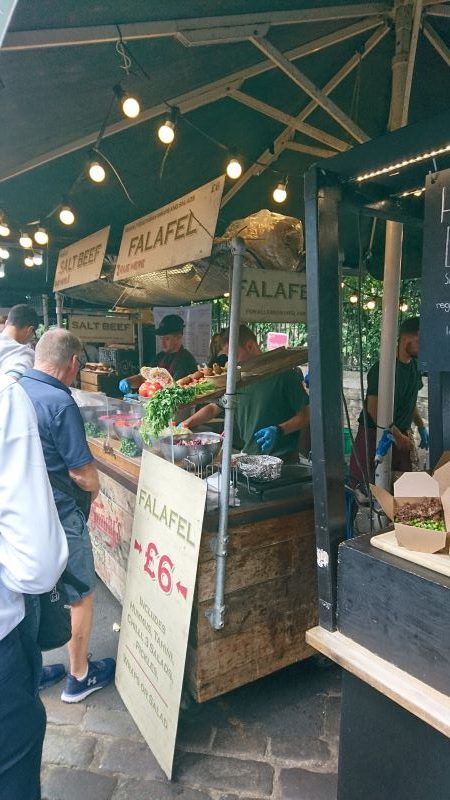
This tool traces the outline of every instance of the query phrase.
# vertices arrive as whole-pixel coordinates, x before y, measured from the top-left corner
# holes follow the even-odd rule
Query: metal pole
[[[386,227],[383,298],[377,421],[377,442],[381,437],[384,428],[390,427],[393,421],[399,307],[400,295],[403,227],[400,223],[388,221]],[[392,92],[389,125],[389,130],[395,130],[407,123],[409,98],[408,82],[412,75],[411,61],[415,58],[415,50],[412,45],[413,4],[416,10],[415,20],[421,9],[421,0],[396,0],[395,11],[396,53],[392,62]],[[391,481],[391,450],[377,468],[375,479],[376,484],[389,490]]]
[[[219,630],[224,627],[225,606],[224,601],[224,593],[228,537],[228,527],[231,462],[235,408],[237,404],[236,387],[236,372],[240,317],[241,291],[243,261],[245,250],[245,245],[242,239],[236,237],[231,240],[231,249],[233,256],[233,265],[229,335],[228,364],[226,386],[226,391],[223,400],[225,411],[224,437],[220,491],[219,520],[219,527],[215,551],[216,567],[214,604],[212,608],[206,611],[206,615],[213,629]]]
[[[43,319],[44,328],[48,330],[49,324],[48,301],[48,296],[44,293],[42,296]]]
[[[57,326],[62,329],[63,326],[63,298],[60,292],[56,292],[55,295],[56,306]]]
[[[143,339],[143,332],[142,315],[140,312],[137,323],[138,345],[138,351],[139,365],[140,367],[144,366],[144,362]]]

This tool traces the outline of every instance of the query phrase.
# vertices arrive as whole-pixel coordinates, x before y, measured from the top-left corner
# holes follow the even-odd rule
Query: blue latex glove
[[[304,383],[307,388],[309,388],[310,384],[310,380],[309,371],[304,377]]]
[[[376,448],[376,455],[375,460],[379,463],[384,457],[394,442],[394,438],[392,434],[389,430],[384,430]]]
[[[420,437],[420,445],[419,445],[421,449],[428,450],[429,448],[429,433],[428,429],[424,426],[418,430]]]
[[[254,437],[258,445],[263,453],[267,453],[272,451],[280,434],[280,429],[276,426],[270,426],[261,429],[254,433]]]
[[[129,392],[130,392],[130,387],[127,380],[125,379],[121,379],[119,383],[119,391],[125,394]]]

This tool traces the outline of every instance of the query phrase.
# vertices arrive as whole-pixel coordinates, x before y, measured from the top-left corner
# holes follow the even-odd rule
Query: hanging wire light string
[[[100,156],[108,165],[114,174],[117,180],[128,200],[132,205],[136,206],[136,203],[130,195],[123,180],[114,165],[109,159],[98,147],[94,147],[93,152]]]

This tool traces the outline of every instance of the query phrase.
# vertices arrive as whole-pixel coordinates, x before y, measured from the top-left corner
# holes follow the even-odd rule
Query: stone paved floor
[[[43,693],[48,719],[43,762],[43,800],[205,800],[271,799],[276,800],[335,800],[340,699],[340,672],[336,666],[316,657],[206,703],[194,706],[184,713],[180,725],[175,758],[173,782],[168,782],[141,736],[113,686],[93,694],[83,703],[68,706],[60,701],[61,684]],[[113,622],[120,621],[120,606],[103,586],[99,586],[93,646],[94,658],[115,655],[118,635],[112,631]],[[47,656],[45,661],[66,660],[63,652]]]

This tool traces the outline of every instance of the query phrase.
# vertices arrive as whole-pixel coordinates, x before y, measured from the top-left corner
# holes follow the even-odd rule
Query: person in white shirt
[[[51,590],[64,570],[68,555],[66,536],[60,523],[48,478],[34,410],[31,402],[18,382],[9,376],[0,376],[0,798],[7,800],[40,800],[40,772],[46,717],[37,689],[42,663],[40,650],[23,625],[24,611],[24,594],[41,594]]]
[[[8,374],[17,379],[21,377],[26,370],[33,367],[34,361],[34,350],[29,344],[39,324],[38,315],[32,307],[25,304],[15,305],[10,310],[3,331],[0,335],[0,375]]]

